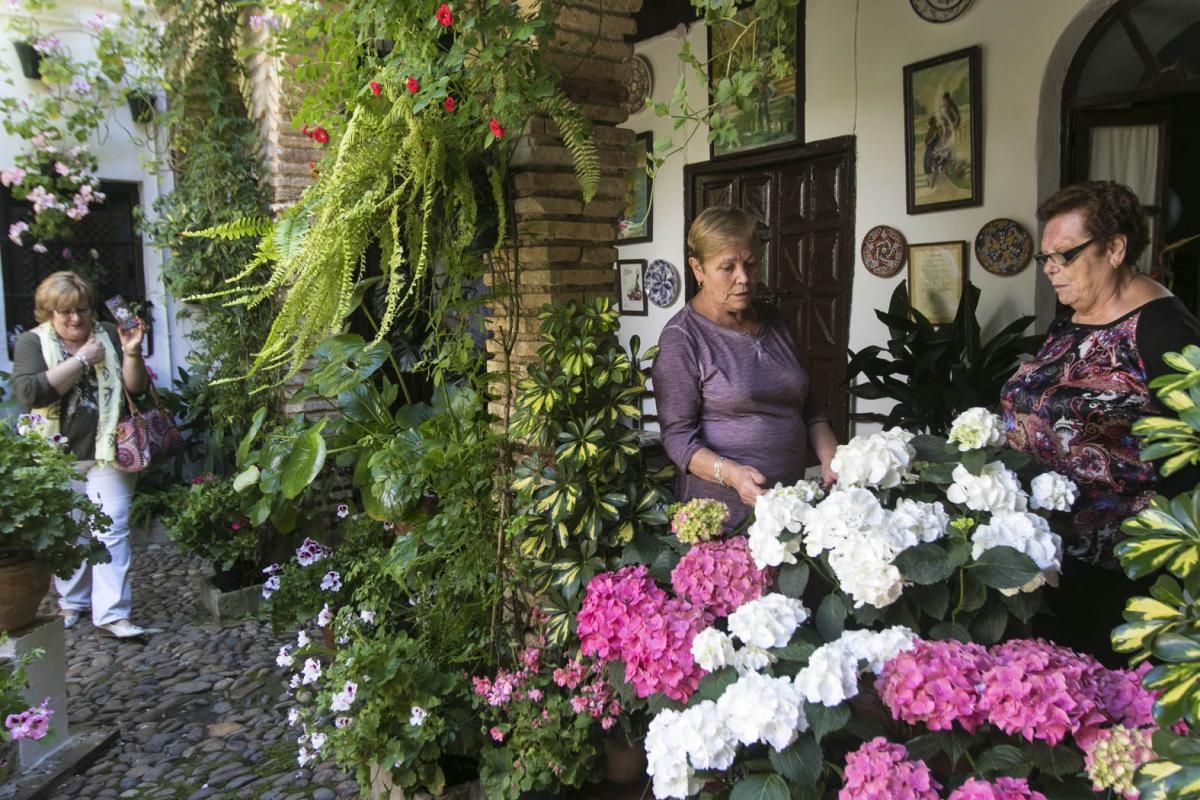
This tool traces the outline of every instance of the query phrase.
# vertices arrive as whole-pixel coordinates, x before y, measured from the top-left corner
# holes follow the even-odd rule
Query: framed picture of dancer
[[[908,65],[903,68],[906,163],[906,212],[914,214],[979,205],[983,203],[981,48],[976,46]]]
[[[645,275],[648,262],[644,259],[621,259],[616,262],[617,274],[616,278],[617,306],[620,314],[627,316],[648,316],[648,297],[645,287]]]

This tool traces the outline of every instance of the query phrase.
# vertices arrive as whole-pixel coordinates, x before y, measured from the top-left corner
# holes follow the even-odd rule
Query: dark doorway
[[[758,298],[776,306],[789,324],[800,359],[826,403],[840,441],[847,441],[848,397],[844,387],[854,260],[854,137],[840,137],[793,148],[685,166],[685,228],[700,211],[715,205],[733,205],[752,213],[761,221]],[[685,270],[686,294],[690,299],[696,288],[690,270]]]
[[[99,189],[107,196],[104,203],[94,206],[88,215],[75,224],[73,239],[47,246],[47,253],[37,253],[29,246],[18,246],[6,237],[0,244],[3,270],[6,334],[9,356],[17,335],[35,326],[33,297],[36,288],[44,277],[58,270],[74,270],[94,282],[102,299],[121,293],[127,300],[144,306],[146,296],[143,263],[142,240],[135,228],[135,209],[140,208],[139,185],[134,183],[102,182]],[[0,196],[0,230],[7,231],[12,223],[29,218],[32,212],[28,204],[14,201],[6,188]],[[153,337],[147,336],[147,347],[152,349]]]

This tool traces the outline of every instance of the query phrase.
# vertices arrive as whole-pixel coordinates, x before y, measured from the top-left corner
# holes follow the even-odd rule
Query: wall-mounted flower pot
[[[31,43],[23,41],[15,41],[13,45],[18,57],[21,67],[22,74],[28,79],[41,79],[40,69],[41,55]]]
[[[155,113],[155,96],[143,91],[134,90],[126,93],[126,100],[134,122],[140,124],[146,124],[152,121]]]

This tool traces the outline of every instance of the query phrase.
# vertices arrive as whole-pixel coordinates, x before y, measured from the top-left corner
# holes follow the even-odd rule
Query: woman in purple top
[[[836,477],[829,466],[838,442],[795,352],[795,345],[785,325],[770,308],[752,303],[757,266],[752,247],[756,219],[739,209],[709,208],[696,217],[687,236],[688,262],[699,288],[689,304],[668,322],[659,339],[660,350],[652,372],[663,445],[680,473],[677,492],[681,500],[699,497],[719,499],[731,508],[730,527],[745,518],[759,495],[780,482],[788,484],[803,478],[810,445],[820,461],[823,480],[828,486]]]
[[[1110,650],[1109,632],[1119,623],[1126,598],[1147,590],[1124,577],[1113,551],[1123,520],[1141,511],[1158,492],[1172,497],[1196,486],[1196,472],[1187,470],[1162,480],[1154,464],[1142,462],[1132,427],[1143,416],[1169,414],[1148,384],[1167,371],[1162,354],[1200,343],[1200,322],[1163,286],[1137,270],[1135,264],[1149,241],[1145,213],[1132,190],[1112,182],[1090,182],[1062,188],[1039,207],[1038,218],[1045,223],[1038,260],[1065,310],[1054,322],[1037,356],[1020,367],[1002,389],[1001,406],[1009,446],[1029,453],[1041,469],[1057,471],[1077,483],[1078,493],[1064,537],[1063,571],[1059,590],[1049,596],[1057,620],[1042,631],[1058,642],[1091,652],[1112,666],[1122,660]]]

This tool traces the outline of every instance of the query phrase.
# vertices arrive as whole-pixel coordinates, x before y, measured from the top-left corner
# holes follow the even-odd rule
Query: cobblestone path
[[[260,798],[264,800],[332,800],[359,795],[354,779],[328,763],[296,769],[295,729],[287,727],[286,716],[291,703],[273,659],[282,642],[265,623],[253,620],[214,623],[198,605],[191,577],[201,571],[201,563],[178,553],[172,544],[135,547],[133,563],[133,623],[162,630],[139,642],[100,638],[87,618],[66,634],[68,707],[71,729],[95,726],[119,729],[120,739],[88,769],[58,785],[51,796],[56,800],[129,798],[197,800],[227,798]]]

